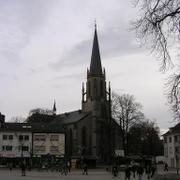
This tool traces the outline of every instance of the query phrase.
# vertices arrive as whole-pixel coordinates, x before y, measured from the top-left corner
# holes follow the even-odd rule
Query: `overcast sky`
[[[0,94],[0,112],[6,115],[6,120],[10,120],[12,117],[17,116],[27,117],[30,110],[37,107],[48,108],[52,108],[54,99],[56,100],[57,108],[57,112],[61,113],[74,110],[81,108],[81,83],[86,80],[86,70],[90,63],[91,54],[94,29],[94,21],[96,18],[102,63],[102,66],[106,68],[107,80],[111,81],[112,89],[118,93],[129,93],[134,95],[137,101],[143,105],[143,111],[148,119],[156,119],[161,129],[166,129],[173,125],[171,116],[164,93],[164,81],[166,76],[158,71],[159,68],[158,63],[155,59],[147,50],[140,48],[135,38],[135,34],[129,31],[130,25],[130,21],[138,14],[131,4],[132,0],[127,1],[121,0],[77,0],[75,1],[69,0],[0,0]]]

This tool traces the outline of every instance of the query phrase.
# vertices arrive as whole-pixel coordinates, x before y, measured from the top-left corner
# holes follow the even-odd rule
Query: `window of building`
[[[9,135],[9,140],[13,140],[13,135]]]
[[[22,141],[23,140],[23,136],[21,135],[19,135],[19,140]]]
[[[45,152],[45,146],[34,146],[34,152],[37,153],[41,153]]]
[[[173,142],[172,141],[172,137],[169,137],[169,143]]]
[[[167,157],[168,157],[168,148],[164,148],[164,156]]]
[[[167,143],[167,137],[164,137],[164,143]]]
[[[51,141],[59,141],[59,136],[57,135],[51,135],[50,140]]]
[[[46,140],[46,136],[44,135],[34,135],[34,140],[37,141],[45,141]]]
[[[85,125],[81,130],[81,135],[82,147],[86,147],[87,145],[87,131]]]
[[[174,141],[177,142],[175,143],[180,142],[180,136],[179,135],[175,135],[177,136],[174,136]]]
[[[29,147],[27,146],[22,146],[22,151],[28,151],[29,149]]]
[[[59,151],[59,147],[57,146],[50,146],[50,152],[53,153],[58,153]]]
[[[25,135],[24,138],[25,140],[29,140],[29,136],[27,135]]]
[[[172,154],[173,153],[172,148],[173,147],[169,147],[169,154]]]
[[[92,95],[91,94],[91,84],[89,80],[88,82],[88,96]]]
[[[12,146],[5,146],[5,150],[8,151],[12,151]]]
[[[103,95],[103,81],[101,79],[100,86],[100,93],[102,97]]]
[[[7,135],[3,135],[3,140],[7,140]]]

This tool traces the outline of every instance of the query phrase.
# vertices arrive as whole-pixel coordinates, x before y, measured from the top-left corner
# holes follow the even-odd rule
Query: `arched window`
[[[94,79],[94,87],[96,90],[97,86],[97,79]]]
[[[88,96],[92,95],[91,94],[91,85],[89,80],[88,82]]]
[[[82,141],[82,146],[85,147],[86,147],[87,143],[87,131],[85,125],[82,129],[81,135],[82,139],[81,137]]]
[[[73,136],[72,129],[70,129],[69,132],[69,154],[71,157],[73,150]]]
[[[103,81],[101,79],[100,84],[100,96],[103,96]]]

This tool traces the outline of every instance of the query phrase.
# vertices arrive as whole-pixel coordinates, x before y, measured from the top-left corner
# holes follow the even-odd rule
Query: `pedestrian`
[[[117,165],[114,165],[112,168],[112,172],[114,177],[116,177],[118,174],[118,170]]]
[[[130,180],[131,172],[129,166],[127,166],[125,170],[125,180]]]
[[[136,169],[136,165],[134,164],[131,168],[132,174],[133,172],[133,176],[135,179]]]
[[[11,162],[9,164],[9,170],[12,171],[12,166],[13,166]]]
[[[142,176],[144,172],[142,165],[140,165],[137,170],[137,172],[139,176],[139,180],[142,180]]]
[[[164,165],[164,171],[168,171],[168,164],[166,162]]]
[[[72,171],[71,170],[71,164],[69,160],[67,163],[68,172]]]
[[[25,162],[22,162],[21,167],[21,174],[22,176],[26,176],[26,167]]]
[[[156,166],[154,164],[151,168],[151,178],[153,178],[156,171]]]
[[[151,169],[151,165],[147,165],[146,168],[146,174],[148,179],[150,179],[151,171],[152,167]]]
[[[88,168],[86,163],[84,163],[83,166],[83,173],[81,174],[86,175],[84,174],[88,175]]]
[[[64,175],[62,174],[67,175],[67,166],[64,162],[62,169],[61,170],[61,175]]]

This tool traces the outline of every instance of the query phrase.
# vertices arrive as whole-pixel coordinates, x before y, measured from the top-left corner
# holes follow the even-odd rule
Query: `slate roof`
[[[59,124],[68,124],[75,123],[85,118],[90,117],[91,113],[87,113],[80,111],[82,110],[76,110],[78,111],[74,111],[70,112],[57,115],[56,117],[50,124],[58,125]]]

